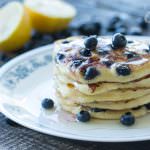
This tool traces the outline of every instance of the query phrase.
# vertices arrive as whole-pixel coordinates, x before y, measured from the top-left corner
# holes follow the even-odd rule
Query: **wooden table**
[[[0,150],[85,150],[83,149],[90,150],[149,150],[150,148],[150,141],[139,142],[125,143],[104,143],[84,142],[78,141],[65,139],[51,136],[45,135],[23,127],[19,126],[11,126],[5,122],[5,118],[1,113],[0,115]],[[78,14],[77,16],[72,23],[72,26],[78,26],[83,23],[92,20],[96,20],[102,22],[104,28],[106,24],[112,15],[116,14],[120,14],[124,17],[128,17],[134,19],[139,16],[144,16],[150,9],[150,5],[149,0],[132,0],[134,1],[128,0],[113,0],[115,1],[107,0],[67,0],[71,3],[78,9]],[[2,5],[11,0],[0,0],[0,5]],[[149,35],[150,31],[146,31],[143,35]],[[103,35],[107,34],[104,29],[102,32]],[[11,58],[12,57],[13,57],[18,54],[12,54]],[[1,65],[5,62],[1,61]]]

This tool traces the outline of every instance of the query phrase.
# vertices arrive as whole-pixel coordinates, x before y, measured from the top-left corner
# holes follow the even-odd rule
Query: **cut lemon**
[[[32,25],[35,29],[41,32],[54,32],[65,29],[76,14],[76,12],[75,8],[71,5],[63,1],[59,0],[25,0],[24,3],[25,7],[29,13],[30,17],[31,17]]]
[[[25,11],[24,7],[21,3],[17,2],[11,2],[0,9],[0,50],[5,51],[9,51],[16,50],[20,48],[30,39],[31,33],[31,26],[30,22],[29,17]]]

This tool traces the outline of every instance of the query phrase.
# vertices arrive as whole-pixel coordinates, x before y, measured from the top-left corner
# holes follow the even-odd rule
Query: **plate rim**
[[[20,124],[25,127],[31,129],[35,131],[49,135],[55,136],[63,138],[71,139],[76,140],[86,141],[97,142],[128,142],[143,141],[150,140],[150,134],[146,136],[142,136],[127,138],[126,137],[122,138],[119,137],[118,139],[114,138],[110,139],[102,138],[99,139],[95,138],[89,139],[89,137],[85,138],[85,137],[74,136],[69,134],[63,133],[58,132],[50,130],[48,131],[44,129],[39,128],[41,127],[34,126],[17,118],[11,114],[6,111],[4,107],[3,108],[1,101],[0,104],[0,109],[1,113],[5,115],[7,117],[19,124]],[[26,52],[16,57],[5,64],[0,68],[0,78],[6,70],[7,70],[17,62],[21,61],[21,60],[36,54],[43,52],[44,49],[45,51],[53,45],[54,44],[47,44],[49,45],[39,47],[31,50],[31,51]],[[146,39],[150,39],[150,37],[146,36],[128,36],[126,37],[133,38]]]

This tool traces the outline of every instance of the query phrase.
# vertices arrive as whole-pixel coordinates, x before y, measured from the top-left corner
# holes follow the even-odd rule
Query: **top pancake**
[[[110,82],[119,82],[123,83],[138,80],[142,78],[145,78],[150,75],[150,56],[149,43],[146,41],[139,41],[135,40],[134,39],[132,43],[127,43],[126,47],[122,49],[113,49],[111,45],[112,41],[112,38],[108,37],[98,37],[98,43],[96,49],[97,50],[92,50],[92,55],[88,57],[85,57],[80,54],[80,51],[85,48],[84,42],[86,38],[81,36],[79,37],[73,37],[55,42],[54,47],[55,64],[55,69],[58,69],[60,73],[71,78],[71,79],[81,83],[85,83]],[[85,71],[90,67],[94,67],[99,73],[95,78],[88,80],[85,79],[84,75]],[[129,75],[122,76],[117,73],[116,68],[121,65],[127,65],[131,71]],[[131,52],[129,51],[135,52],[135,57],[131,58],[132,59],[127,58],[126,54],[124,53]],[[81,60],[82,61],[81,65],[77,66],[78,67],[74,66],[74,62],[77,60]],[[105,63],[106,61],[110,61],[112,64],[108,67]],[[63,57],[59,61],[58,59],[58,55],[59,55],[63,53]]]

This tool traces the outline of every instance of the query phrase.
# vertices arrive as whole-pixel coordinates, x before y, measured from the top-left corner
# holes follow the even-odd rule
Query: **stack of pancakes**
[[[93,50],[89,56],[85,56],[80,52],[85,49],[85,44],[86,37],[80,37],[73,37],[69,38],[55,42],[54,47],[54,56],[55,58],[54,71],[56,95],[59,100],[60,104],[63,109],[72,113],[76,114],[82,110],[88,111],[93,118],[106,119],[119,119],[123,114],[127,112],[131,112],[135,117],[138,117],[146,114],[150,109],[150,56],[149,43],[146,41],[142,41],[138,40],[128,41],[126,47],[121,49],[114,49],[111,45],[112,41],[110,37],[97,37],[98,42],[95,50]]]

